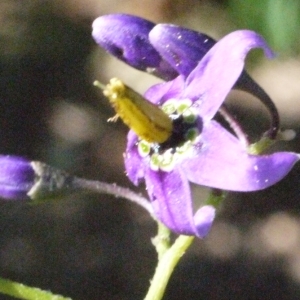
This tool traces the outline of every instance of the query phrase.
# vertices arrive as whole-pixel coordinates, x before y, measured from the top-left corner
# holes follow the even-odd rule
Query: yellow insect
[[[114,120],[118,117],[120,117],[126,125],[134,131],[140,138],[149,142],[163,143],[171,136],[173,127],[172,121],[167,114],[162,111],[159,107],[146,100],[139,94],[129,87],[123,84],[121,80],[114,78],[105,86],[97,81],[93,84],[103,89],[103,93],[109,100],[112,106],[116,110],[117,115],[109,120]]]

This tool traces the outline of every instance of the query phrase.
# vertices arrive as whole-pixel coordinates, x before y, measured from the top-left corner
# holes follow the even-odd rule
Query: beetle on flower
[[[111,15],[97,18],[93,24],[93,38],[102,46],[110,52],[136,68],[146,71],[150,69],[161,77],[172,80],[151,87],[142,97],[115,79],[106,87],[104,93],[109,98],[117,113],[130,128],[127,140],[127,147],[124,155],[126,172],[130,180],[136,185],[144,178],[155,215],[168,227],[179,234],[195,235],[202,238],[208,233],[215,215],[215,207],[206,204],[193,214],[192,202],[189,181],[201,185],[224,190],[237,191],[255,191],[264,189],[278,182],[288,173],[299,158],[298,154],[290,152],[281,152],[265,155],[252,155],[244,143],[213,119],[230,91],[235,85],[244,86],[244,61],[247,54],[252,48],[262,48],[268,57],[272,57],[272,53],[263,38],[254,32],[247,30],[240,30],[229,34],[216,43],[205,36],[202,44],[197,46],[198,41],[193,31],[176,27],[177,40],[183,40],[187,37],[186,42],[174,43],[174,26],[165,24],[154,25],[150,22],[136,17],[125,15]],[[142,117],[134,120],[134,114],[128,114],[124,107],[124,103],[129,103],[134,109],[129,109]],[[151,109],[143,109],[142,102],[150,101],[145,106],[150,105]],[[203,49],[196,57],[196,49]],[[165,116],[160,119],[161,109]],[[120,27],[121,23],[129,26]],[[133,98],[139,99],[137,104]]]

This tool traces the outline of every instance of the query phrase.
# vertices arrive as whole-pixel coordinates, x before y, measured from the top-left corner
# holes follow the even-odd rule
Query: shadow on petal
[[[156,171],[152,171],[149,167],[145,173],[145,179],[148,192],[155,214],[160,221],[173,231],[180,234],[195,235],[195,230],[193,217],[192,202],[190,188],[185,174],[177,169],[170,172]]]

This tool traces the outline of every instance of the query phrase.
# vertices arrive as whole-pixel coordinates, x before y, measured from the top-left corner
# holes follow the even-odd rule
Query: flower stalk
[[[164,225],[160,222],[158,222],[158,234],[152,241],[155,247],[158,254],[158,263],[152,280],[147,294],[144,300],[159,300],[163,297],[170,278],[174,270],[180,259],[191,245],[195,237],[193,236],[180,235],[171,246],[170,241],[170,230]],[[211,205],[218,209],[226,196],[226,192],[216,189],[212,189],[205,203],[207,205]]]
[[[146,296],[143,300],[160,300],[164,295],[167,285],[172,274],[181,257],[183,256],[192,243],[195,237],[191,236],[180,235],[176,240],[172,246],[167,250],[164,253],[159,260],[153,279],[151,281],[150,287]]]
[[[156,237],[152,239],[152,243],[155,247],[158,254],[158,260],[160,260],[168,249],[169,249],[171,245],[170,242],[170,231],[165,225],[158,221],[157,220],[158,228],[158,233]]]
[[[130,189],[119,186],[115,184],[111,184],[99,181],[93,180],[89,180],[81,178],[74,177],[73,182],[73,186],[74,190],[78,190],[90,192],[102,193],[124,198],[139,205],[149,212],[150,216],[151,216],[155,219],[152,206],[150,202],[145,198],[141,195],[134,192]]]

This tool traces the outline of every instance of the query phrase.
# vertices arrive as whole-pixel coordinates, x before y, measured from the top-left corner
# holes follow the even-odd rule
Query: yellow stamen
[[[130,128],[142,139],[151,142],[163,143],[170,137],[173,127],[172,120],[157,106],[146,100],[139,94],[124,84],[118,78],[114,78],[105,86],[96,81],[94,85],[103,89],[103,93],[109,100],[112,106],[115,110],[117,114],[129,128]]]

